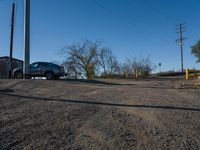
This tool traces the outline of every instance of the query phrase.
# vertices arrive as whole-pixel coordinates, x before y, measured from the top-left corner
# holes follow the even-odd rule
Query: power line
[[[171,17],[167,16],[166,13],[163,12],[158,9],[160,7],[156,4],[158,4],[156,0],[152,0],[150,1],[146,1],[149,3],[149,7],[150,5],[152,9],[151,10],[158,13],[155,13],[160,16],[165,20],[169,21],[174,24],[174,22],[176,22],[176,20],[175,20]]]
[[[120,18],[120,19],[133,26],[144,32],[144,33],[157,39],[160,40],[167,42],[171,44],[172,44],[172,41],[169,41],[165,39],[162,38],[164,37],[161,37],[157,35],[156,35],[150,31],[142,27],[141,28],[141,24],[140,26],[137,20],[136,22],[136,19],[130,16],[128,17],[127,15],[126,17],[121,14],[119,9],[116,11],[108,6],[105,6],[107,5],[101,3],[97,0],[94,0],[95,4],[96,4],[106,10],[113,14],[115,16]]]
[[[139,0],[140,3],[144,2],[146,3],[142,5],[143,9],[141,9],[142,8],[138,5],[133,5],[133,3],[129,3],[131,2],[127,0],[123,0],[123,3],[121,4],[125,4],[126,2],[127,6],[131,7],[129,6],[134,6],[136,8],[140,8],[138,9],[145,11],[149,14],[151,13],[155,16],[155,15],[160,16],[161,20],[162,18],[164,22],[165,21],[167,20],[169,24],[170,19],[168,18],[170,17],[168,17],[163,13],[157,9],[156,1],[152,0],[153,1],[143,1]],[[152,13],[153,11],[155,13]],[[148,9],[149,11],[146,10]],[[135,0],[134,2],[136,2]],[[171,22],[172,24],[172,21]]]

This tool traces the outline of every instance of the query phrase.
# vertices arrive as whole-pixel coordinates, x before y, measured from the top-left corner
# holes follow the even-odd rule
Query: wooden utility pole
[[[175,41],[180,45],[181,53],[181,69],[183,73],[184,71],[184,67],[183,52],[183,43],[184,45],[183,41],[187,39],[187,37],[183,37],[183,32],[185,32],[185,28],[184,24],[181,24],[177,25],[176,31],[177,29],[177,33],[181,34],[180,35],[180,38]]]
[[[11,22],[11,26],[10,39],[10,43],[9,58],[9,62],[8,67],[9,67],[8,71],[9,70],[8,74],[8,78],[11,79],[12,77],[12,67],[13,69],[12,64],[13,50],[13,45],[14,31],[14,26],[15,12],[15,5],[14,0],[12,2],[12,9]]]
[[[24,60],[23,71],[23,75],[24,79],[27,79],[29,75],[29,71],[30,59],[30,0],[24,0]]]

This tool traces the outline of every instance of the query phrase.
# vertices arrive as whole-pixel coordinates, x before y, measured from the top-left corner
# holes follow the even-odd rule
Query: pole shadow
[[[9,96],[19,98],[16,100],[20,100],[20,98],[32,100],[45,101],[63,102],[67,103],[84,104],[94,105],[103,106],[119,107],[136,108],[143,108],[154,109],[158,109],[175,110],[179,110],[192,111],[196,111],[200,112],[200,109],[198,108],[189,108],[183,107],[169,106],[153,105],[148,105],[126,104],[109,103],[101,102],[86,101],[78,100],[74,100],[58,99],[52,98],[40,97],[26,96],[15,94],[13,94],[5,92],[0,91],[0,95]]]

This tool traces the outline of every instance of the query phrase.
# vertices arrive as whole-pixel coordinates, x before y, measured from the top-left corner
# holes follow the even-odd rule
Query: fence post
[[[186,80],[190,79],[189,78],[189,70],[190,69],[186,68]]]

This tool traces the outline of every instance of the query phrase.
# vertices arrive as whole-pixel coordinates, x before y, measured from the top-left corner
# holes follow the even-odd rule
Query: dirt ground
[[[0,149],[92,149],[96,150],[101,149],[182,149],[189,149],[200,150],[200,85],[195,82],[186,82],[182,80],[156,79],[147,79],[138,81],[124,80],[63,80],[54,81],[40,80],[0,80]]]

